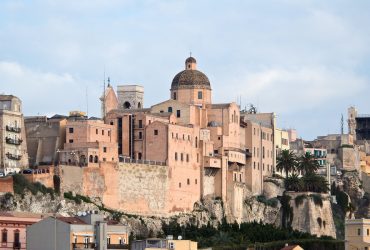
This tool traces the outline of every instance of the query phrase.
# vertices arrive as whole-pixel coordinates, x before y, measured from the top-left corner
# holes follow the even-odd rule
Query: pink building
[[[37,214],[28,213],[12,212],[0,212],[0,227],[1,235],[0,250],[15,249],[26,249],[27,245],[26,240],[26,228],[31,225],[39,221],[43,218],[43,215]]]

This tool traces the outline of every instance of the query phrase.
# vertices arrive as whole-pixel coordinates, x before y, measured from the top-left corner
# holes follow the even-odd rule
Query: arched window
[[[93,156],[91,154],[89,157],[89,162],[92,163],[93,161]]]
[[[126,101],[123,105],[123,108],[126,109],[130,109],[131,108],[131,104],[130,103]]]
[[[5,229],[3,229],[2,232],[1,242],[4,243],[6,243],[8,238],[7,235],[8,237],[7,232],[7,230]]]
[[[141,109],[142,107],[140,102],[138,102],[138,109]]]
[[[94,159],[94,163],[98,163],[99,160],[97,155],[96,157],[95,155]]]

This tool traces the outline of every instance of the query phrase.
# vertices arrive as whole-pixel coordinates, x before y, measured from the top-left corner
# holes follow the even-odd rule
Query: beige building
[[[370,220],[368,219],[354,219],[350,220],[346,220],[345,223],[345,250],[366,250],[370,249]]]
[[[88,119],[84,117],[77,117],[74,119],[69,119],[66,123],[65,127],[66,129],[66,142],[64,145],[64,149],[57,152],[60,154],[60,163],[66,165],[70,165],[85,166],[97,164],[101,162],[118,162],[117,147],[116,130],[114,125],[106,124],[101,120],[92,118]]]
[[[22,169],[28,166],[28,158],[26,142],[26,137],[23,114],[22,113],[22,103],[20,99],[12,95],[0,95],[0,172],[4,173],[5,175],[9,173],[19,172]]]
[[[173,79],[170,91],[170,99],[147,108],[140,108],[136,106],[125,107],[123,104],[107,113],[105,122],[116,127],[118,147],[118,153],[121,163],[133,162],[146,164],[150,162],[168,167],[168,197],[166,206],[169,212],[184,211],[192,211],[194,203],[204,196],[209,195],[222,198],[226,203],[231,212],[239,219],[242,215],[242,204],[244,200],[245,188],[249,187],[255,193],[259,195],[262,191],[264,177],[272,174],[274,170],[274,138],[273,131],[274,125],[271,121],[272,114],[262,115],[252,120],[242,118],[239,107],[236,103],[213,104],[211,84],[207,76],[197,69],[197,64],[195,58],[191,57],[185,60],[185,69],[176,75]],[[119,86],[119,102],[123,102],[124,86]],[[259,119],[264,123],[269,119],[270,125],[260,124]],[[141,92],[136,87],[134,91]],[[108,97],[105,102],[111,102]],[[251,154],[254,147],[255,153]]]
[[[144,240],[137,240],[131,243],[131,247],[130,250],[157,250],[161,249],[176,250],[196,250],[198,249],[197,244],[198,243],[190,240],[174,240],[172,236],[169,236],[168,239],[163,239],[151,238]]]

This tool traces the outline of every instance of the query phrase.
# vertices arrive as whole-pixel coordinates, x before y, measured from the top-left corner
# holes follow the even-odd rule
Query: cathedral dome
[[[184,70],[180,72],[174,77],[171,85],[171,89],[181,89],[198,88],[211,89],[210,82],[208,78],[205,74],[200,71],[196,69],[196,62],[195,58],[191,57],[190,57],[186,59],[185,64],[185,70]]]

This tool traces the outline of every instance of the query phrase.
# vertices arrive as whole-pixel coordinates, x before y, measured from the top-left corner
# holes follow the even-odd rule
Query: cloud
[[[0,89],[6,94],[13,94],[21,98],[23,105],[23,111],[25,115],[46,115],[44,114],[52,115],[56,113],[66,114],[68,111],[75,110],[86,110],[86,88],[89,84],[87,82],[77,78],[68,73],[59,74],[50,72],[43,72],[31,69],[16,62],[0,61]],[[96,89],[92,89],[91,92],[92,97],[97,98],[99,93]]]
[[[353,73],[342,70],[336,70],[324,68],[313,68],[285,69],[273,68],[257,72],[247,72],[244,77],[231,80],[229,86],[240,90],[239,94],[249,102],[259,105],[263,112],[274,111],[282,114],[297,113],[308,110],[313,110],[319,108],[323,108],[333,102],[339,102],[343,99],[355,98],[357,94],[366,89],[369,83],[367,79]],[[227,93],[225,88],[221,92]]]

